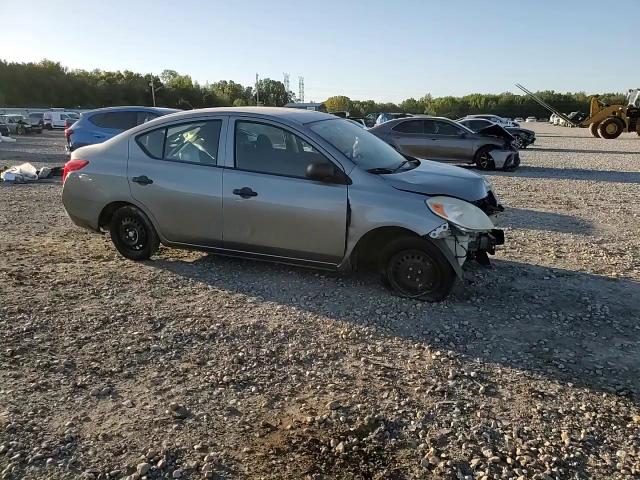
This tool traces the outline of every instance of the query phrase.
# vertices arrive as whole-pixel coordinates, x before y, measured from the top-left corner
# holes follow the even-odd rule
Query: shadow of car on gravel
[[[463,286],[455,290],[450,300],[439,304],[428,304],[394,297],[378,285],[375,276],[361,273],[346,277],[337,274],[204,254],[194,261],[159,259],[147,264],[210,287],[253,297],[259,302],[270,302],[289,306],[340,321],[375,329],[380,335],[397,337],[457,352],[471,360],[476,359],[497,364],[536,377],[630,397],[640,402],[640,326],[637,321],[637,313],[640,309],[640,283],[630,280],[613,278],[510,261],[496,261],[493,271],[474,267],[468,271]]]
[[[570,168],[556,168],[533,166],[521,165],[517,171],[499,171],[491,172],[491,175],[532,178],[568,180],[580,180],[606,182],[621,183],[640,183],[640,172],[619,171],[611,170],[597,170]]]
[[[592,223],[581,218],[570,215],[559,213],[509,207],[501,214],[500,223],[502,227],[508,227],[516,229],[522,229],[539,230],[562,233],[583,234],[590,234],[594,233],[595,229]]]

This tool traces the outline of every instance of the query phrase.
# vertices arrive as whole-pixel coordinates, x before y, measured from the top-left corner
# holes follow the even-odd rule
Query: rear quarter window
[[[162,159],[163,155],[166,128],[160,128],[136,137],[136,141],[145,153],[150,156],[157,159]]]

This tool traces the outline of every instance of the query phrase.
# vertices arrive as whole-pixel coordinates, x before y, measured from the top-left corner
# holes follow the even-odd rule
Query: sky
[[[584,0],[450,0],[446,1],[424,0],[100,0],[26,1],[0,0],[0,59],[19,62],[38,61],[46,57],[70,68],[120,70],[159,74],[163,69],[173,69],[202,83],[224,79],[252,85],[256,74],[282,81],[284,71],[290,74],[292,91],[298,92],[298,76],[304,76],[306,101],[321,101],[338,93],[354,99],[398,102],[409,97],[460,95],[479,93],[519,92],[512,84],[521,83],[532,90],[622,92],[640,86],[640,64],[637,37],[640,0],[618,0],[611,2]]]

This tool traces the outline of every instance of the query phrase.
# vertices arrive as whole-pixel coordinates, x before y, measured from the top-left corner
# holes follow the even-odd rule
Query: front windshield
[[[359,166],[365,170],[378,169],[395,169],[405,162],[405,158],[398,152],[382,140],[365,130],[344,119],[333,119],[316,122],[310,125],[311,130],[319,135]]]

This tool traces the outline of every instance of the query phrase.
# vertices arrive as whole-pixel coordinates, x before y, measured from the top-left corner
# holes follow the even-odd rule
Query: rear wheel
[[[601,122],[598,127],[598,132],[601,137],[607,139],[614,139],[618,137],[625,129],[625,125],[624,121],[617,117],[610,116],[612,117],[608,117]]]
[[[492,158],[490,154],[492,147],[488,146],[484,146],[479,149],[476,153],[474,161],[477,167],[482,170],[491,170],[495,169],[495,163]]]
[[[600,138],[600,134],[598,133],[598,129],[599,123],[591,123],[589,126],[589,130],[592,136],[598,138]]]
[[[399,296],[433,302],[440,301],[447,297],[451,290],[455,281],[455,272],[443,254],[429,241],[416,236],[405,236],[394,239],[383,248],[379,267],[384,284],[391,288],[394,293]]]
[[[137,261],[149,259],[157,250],[159,246],[159,238],[153,226],[144,213],[137,208],[132,206],[124,206],[114,212],[110,224],[110,236],[117,250],[126,258]]]

